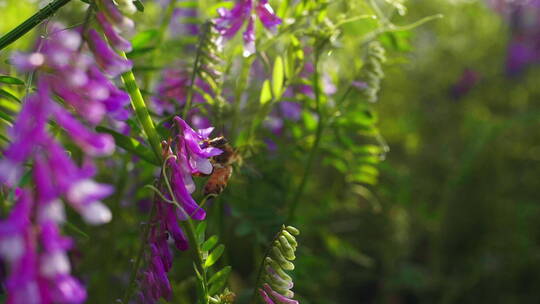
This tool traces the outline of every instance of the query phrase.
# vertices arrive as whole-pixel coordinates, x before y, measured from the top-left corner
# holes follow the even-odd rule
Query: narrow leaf
[[[273,96],[277,99],[281,96],[283,87],[284,77],[284,72],[285,74],[283,60],[280,56],[278,56],[275,61],[273,69],[272,82]]]
[[[20,99],[15,96],[9,92],[3,89],[0,89],[0,97],[20,103],[21,103]]]
[[[153,39],[157,36],[157,30],[153,29],[150,30],[142,31],[138,33],[133,37],[132,41],[132,45],[134,50],[142,48],[151,46],[151,43]]]
[[[2,119],[10,123],[13,123],[13,118],[9,115],[3,111],[0,111],[0,119]]]
[[[108,128],[99,126],[95,129],[99,132],[107,133],[113,136],[115,140],[117,146],[118,146],[136,155],[150,163],[155,165],[160,166],[160,162],[156,159],[150,148],[144,146],[138,141],[133,138],[126,136]]]
[[[196,235],[197,241],[199,244],[203,243],[205,238],[205,234],[206,226],[207,226],[206,222],[201,222],[197,225],[195,233]]]
[[[270,86],[270,82],[267,80],[265,80],[262,87],[261,91],[260,100],[261,105],[265,105],[267,103],[272,100],[272,96]]]
[[[218,237],[215,235],[214,235],[204,242],[201,246],[201,250],[204,251],[209,251],[216,245],[218,241]]]
[[[206,268],[208,268],[215,264],[219,258],[220,258],[224,251],[225,246],[222,244],[220,244],[212,251],[206,260],[204,266]]]
[[[25,83],[25,82],[17,78],[10,76],[4,75],[0,75],[0,83],[2,83],[12,85],[24,85]]]
[[[139,12],[144,12],[144,7],[143,3],[139,0],[134,0],[133,3]]]
[[[210,285],[209,294],[213,295],[217,294],[221,292],[225,286],[228,280],[228,278],[231,272],[231,266],[227,266],[222,269],[216,273],[209,279],[208,284]]]

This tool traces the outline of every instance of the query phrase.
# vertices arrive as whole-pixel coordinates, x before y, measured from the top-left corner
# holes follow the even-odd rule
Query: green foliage
[[[201,222],[196,228],[197,244],[199,252],[203,258],[205,277],[207,276],[206,272],[213,275],[208,276],[207,285],[206,287],[208,295],[214,303],[226,303],[221,301],[222,296],[231,293],[227,290],[224,290],[227,284],[232,268],[230,266],[218,267],[216,269],[216,264],[223,254],[225,249],[224,244],[218,244],[218,236],[214,235],[210,236],[207,240],[205,237],[206,226],[207,226],[206,222]]]

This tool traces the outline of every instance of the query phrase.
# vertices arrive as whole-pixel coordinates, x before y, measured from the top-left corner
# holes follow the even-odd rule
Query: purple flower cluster
[[[186,70],[174,69],[165,69],[163,73],[161,82],[157,85],[157,93],[152,99],[152,106],[155,112],[161,115],[166,114],[172,114],[182,109],[184,105],[185,105],[190,83],[190,75]],[[208,119],[202,116],[198,107],[194,107],[189,111],[187,120],[191,122],[192,125],[199,129],[211,127]],[[197,77],[194,86],[202,90],[206,93],[212,95],[212,89],[206,82]],[[198,104],[202,104],[206,102],[205,98],[198,92],[194,92],[193,97],[193,103]]]
[[[8,293],[7,303],[18,304],[75,303],[82,303],[86,298],[86,292],[78,280],[70,275],[70,264],[66,252],[72,245],[71,239],[62,237],[58,231],[57,222],[63,218],[62,205],[56,201],[45,201],[41,196],[47,196],[50,189],[40,189],[35,201],[28,190],[17,190],[17,202],[8,218],[0,223],[0,256],[9,265],[11,272],[5,283]],[[32,221],[34,209],[37,215],[38,224],[34,225]]]
[[[520,75],[527,67],[540,62],[540,0],[525,0],[513,1],[489,0],[492,7],[507,18],[510,25],[511,37],[507,50],[506,66],[506,70],[509,75]]]
[[[150,232],[150,249],[148,259],[148,267],[144,272],[141,280],[142,292],[140,296],[143,303],[157,303],[159,298],[169,299],[171,294],[171,287],[167,275],[172,266],[172,258],[168,243],[169,238],[173,241],[177,249],[182,251],[188,249],[189,244],[178,222],[190,218],[196,220],[204,220],[206,216],[206,211],[197,204],[191,195],[195,190],[195,184],[191,176],[198,174],[210,174],[213,169],[210,158],[222,153],[222,150],[206,145],[213,128],[202,129],[195,131],[182,118],[174,117],[179,132],[172,143],[164,143],[164,157],[167,161],[166,165],[170,172],[170,183],[177,206],[158,197],[155,201],[156,213],[152,221],[152,226]],[[168,189],[162,185],[161,190],[167,194]],[[172,195],[165,195],[168,199],[172,199]]]
[[[110,135],[97,133],[92,129],[106,118],[114,120],[125,120],[129,113],[124,107],[129,103],[129,96],[117,87],[110,79],[131,68],[131,62],[117,55],[97,31],[90,29],[88,33],[88,45],[91,52],[83,47],[83,37],[79,31],[64,29],[60,24],[52,24],[48,30],[49,35],[41,41],[38,51],[29,54],[17,53],[12,55],[11,61],[21,72],[36,71],[38,76],[36,92],[26,97],[16,120],[9,132],[11,143],[3,152],[4,158],[0,160],[0,183],[16,189],[16,202],[9,217],[0,223],[0,256],[8,268],[6,283],[8,298],[6,302],[12,304],[83,303],[86,298],[86,291],[80,282],[70,275],[71,268],[67,253],[73,244],[72,239],[61,236],[59,227],[65,222],[64,201],[80,214],[87,223],[95,225],[109,222],[112,217],[111,211],[100,201],[114,192],[111,186],[98,183],[93,179],[96,172],[91,157],[110,155],[114,150],[114,140]],[[101,4],[106,10],[97,14],[98,21],[111,44],[117,49],[129,50],[131,46],[120,34],[119,27],[130,28],[133,24],[121,14],[111,0],[101,0]],[[83,152],[82,166],[73,160],[48,128],[49,120],[54,121]],[[32,164],[32,184],[23,189],[17,188],[27,164]]]
[[[275,30],[277,26],[282,22],[280,18],[275,15],[273,10],[267,0],[238,0],[233,8],[229,10],[222,8],[218,9],[219,17],[215,20],[217,28],[224,37],[228,39],[232,38],[243,26],[247,19],[247,27],[243,33],[244,47],[244,51],[243,55],[247,57],[255,53],[256,49],[255,44],[255,33],[254,24],[256,15],[267,30]],[[254,1],[258,2],[257,3],[254,8]]]

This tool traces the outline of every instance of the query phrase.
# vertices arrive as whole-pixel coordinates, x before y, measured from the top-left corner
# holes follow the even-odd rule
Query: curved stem
[[[71,0],[56,0],[41,9],[35,14],[26,20],[18,26],[0,38],[0,51],[6,47],[20,38],[32,29],[37,26],[43,21],[55,13],[59,9]]]

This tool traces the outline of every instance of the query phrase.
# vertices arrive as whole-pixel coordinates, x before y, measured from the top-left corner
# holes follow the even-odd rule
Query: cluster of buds
[[[269,254],[265,259],[263,263],[262,282],[262,288],[258,288],[258,292],[263,301],[267,304],[298,304],[299,302],[293,299],[294,294],[291,290],[294,284],[291,277],[285,271],[289,271],[294,269],[294,265],[291,261],[295,259],[295,252],[298,244],[294,236],[299,235],[299,230],[291,226],[283,226],[281,230],[277,235],[270,249]]]

